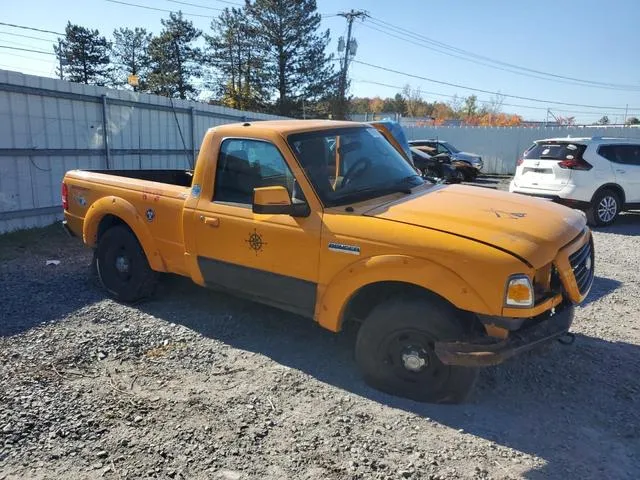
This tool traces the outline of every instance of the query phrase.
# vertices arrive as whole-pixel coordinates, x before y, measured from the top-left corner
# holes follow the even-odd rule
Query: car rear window
[[[539,142],[531,146],[524,154],[524,159],[546,159],[562,161],[563,160],[581,160],[586,147],[586,145],[568,142]]]

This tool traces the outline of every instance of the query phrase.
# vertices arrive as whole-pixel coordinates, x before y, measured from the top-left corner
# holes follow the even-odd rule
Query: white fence
[[[71,83],[59,80],[0,70],[0,233],[17,229],[48,225],[61,217],[60,183],[66,170],[77,168],[100,168],[123,169],[190,167],[196,156],[202,136],[210,126],[239,121],[267,119],[278,117],[150,95]],[[479,154],[483,157],[486,173],[513,174],[516,160],[534,140],[548,137],[607,136],[622,136],[640,138],[640,128],[549,127],[533,128],[511,127],[417,127],[405,126],[409,139],[436,138],[447,140],[460,149]]]
[[[435,138],[448,141],[457,148],[463,151],[480,154],[485,166],[483,172],[493,174],[514,174],[517,160],[522,154],[535,140],[547,138],[566,137],[590,137],[595,136],[640,138],[640,128],[634,127],[600,127],[584,126],[562,127],[419,127],[403,126],[409,140],[426,139],[431,139]]]
[[[77,168],[137,169],[142,168],[188,168],[197,154],[200,142],[206,130],[215,125],[239,121],[278,118],[272,116],[150,95],[71,83],[64,81],[0,70],[0,233],[17,229],[48,225],[61,217],[60,183],[66,170]]]

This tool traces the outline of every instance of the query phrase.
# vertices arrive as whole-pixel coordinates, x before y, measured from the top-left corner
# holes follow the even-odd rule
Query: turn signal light
[[[534,300],[534,294],[530,279],[524,275],[512,276],[507,285],[505,300],[505,305],[512,307],[529,307],[533,306]]]

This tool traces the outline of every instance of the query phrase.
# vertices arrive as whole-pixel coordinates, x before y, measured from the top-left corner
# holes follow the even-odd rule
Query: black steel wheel
[[[113,298],[128,303],[135,302],[149,296],[154,292],[157,281],[157,274],[150,268],[145,254],[136,237],[126,226],[118,225],[107,230],[99,241],[96,256],[96,268],[101,283]]]
[[[440,340],[459,340],[463,338],[466,330],[458,317],[454,308],[436,299],[411,298],[391,299],[375,307],[360,329],[356,343],[356,359],[366,382],[375,388],[391,394],[419,401],[441,403],[458,403],[464,400],[473,387],[477,376],[477,369],[444,365],[438,358],[434,351],[434,343]]]

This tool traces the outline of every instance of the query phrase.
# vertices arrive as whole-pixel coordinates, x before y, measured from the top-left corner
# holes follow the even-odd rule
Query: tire
[[[96,267],[100,282],[113,299],[127,303],[136,302],[152,295],[157,283],[157,273],[150,268],[146,256],[135,235],[125,226],[119,225],[111,228],[104,233],[99,241],[96,256]]]
[[[460,182],[466,181],[466,177],[463,171],[457,168],[455,168],[454,173],[454,180],[458,183],[462,183]]]
[[[444,365],[437,357],[433,349],[434,343],[439,340],[461,340],[466,332],[455,309],[439,299],[428,299],[412,297],[401,297],[389,300],[375,307],[359,330],[355,350],[356,361],[366,382],[371,386],[384,392],[422,402],[443,403],[459,403],[465,400],[475,383],[478,372],[475,368]]]
[[[596,194],[593,199],[591,205],[586,212],[588,223],[593,226],[606,226],[610,225],[615,221],[621,210],[621,200],[618,194],[614,191],[610,189],[604,189]]]

